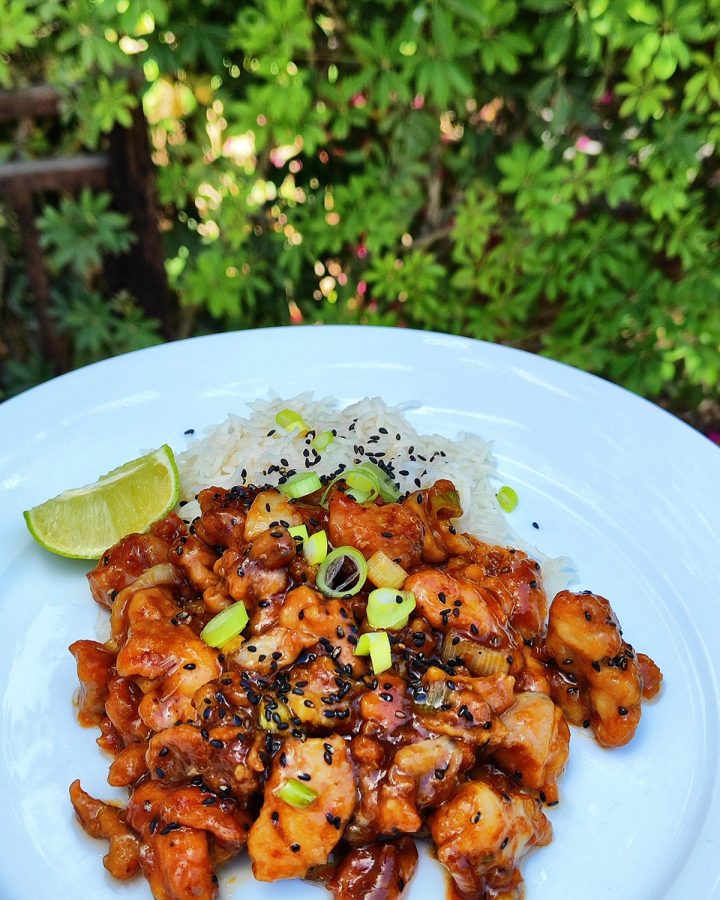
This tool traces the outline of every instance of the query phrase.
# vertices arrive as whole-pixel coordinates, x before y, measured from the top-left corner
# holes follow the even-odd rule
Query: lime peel
[[[169,445],[164,444],[160,448],[115,468],[91,484],[69,490],[23,513],[28,529],[37,542],[47,550],[67,558],[96,559],[127,534],[145,531],[174,507],[179,499],[180,479],[173,452]]]

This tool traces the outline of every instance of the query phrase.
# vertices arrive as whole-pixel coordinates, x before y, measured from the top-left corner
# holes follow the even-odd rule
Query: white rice
[[[490,443],[470,433],[460,433],[454,440],[437,434],[419,434],[407,420],[401,408],[389,406],[379,398],[365,399],[342,409],[333,398],[316,399],[308,392],[289,398],[272,397],[247,404],[248,416],[230,415],[224,422],[206,429],[202,437],[191,438],[189,449],[177,456],[186,519],[200,513],[193,496],[210,485],[226,488],[241,484],[276,485],[284,471],[315,471],[319,476],[335,474],[343,463],[347,468],[374,458],[393,465],[394,477],[403,492],[429,485],[441,478],[452,480],[459,492],[464,514],[455,522],[458,528],[489,542],[523,548],[542,563],[544,582],[550,596],[568,585],[568,561],[563,558],[551,559],[514,534],[495,496],[500,483]],[[287,408],[299,413],[312,430],[305,438],[276,424],[276,413]],[[335,440],[316,458],[309,444],[315,433],[336,430]]]
[[[400,408],[388,406],[379,398],[366,399],[341,409],[337,401],[330,398],[316,400],[310,392],[290,398],[277,398],[249,403],[248,416],[231,415],[223,422],[206,430],[202,437],[192,439],[188,450],[177,457],[184,500],[190,501],[198,491],[211,485],[227,488],[240,484],[275,485],[285,470],[314,471],[320,476],[336,473],[341,464],[350,467],[371,459],[393,464],[395,479],[403,492],[415,490],[420,482],[424,487],[441,478],[451,479],[459,491],[464,513],[458,521],[459,527],[486,540],[502,543],[511,539],[506,517],[494,496],[499,485],[491,444],[471,434],[461,434],[454,440],[435,434],[419,434],[408,421]],[[305,437],[277,426],[275,416],[282,409],[291,409],[299,413],[313,431]],[[314,433],[337,431],[334,441],[316,458],[309,445]],[[308,460],[314,464],[308,469],[305,464]]]

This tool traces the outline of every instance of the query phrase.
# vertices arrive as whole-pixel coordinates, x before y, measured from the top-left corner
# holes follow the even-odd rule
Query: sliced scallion
[[[286,496],[294,499],[306,496],[320,489],[322,486],[319,476],[314,472],[302,472],[292,476],[283,483],[278,485],[278,490]]]
[[[200,632],[201,639],[211,647],[219,647],[240,634],[250,620],[243,601],[237,601],[231,606],[223,610],[211,619]]]
[[[456,518],[462,515],[462,508],[458,491],[454,490],[449,490],[441,493],[430,493],[430,501],[431,507],[436,516],[440,518]]]
[[[373,671],[376,675],[390,668],[392,664],[391,647],[388,635],[385,631],[378,631],[374,632],[368,632],[361,635],[355,648],[355,655],[361,656],[370,655]]]
[[[328,544],[327,535],[324,529],[314,533],[305,539],[303,545],[303,556],[308,563],[312,565],[318,565],[324,561],[328,554]]]
[[[442,649],[442,658],[444,662],[451,660],[460,660],[471,674],[478,677],[496,674],[508,674],[510,667],[508,651],[487,647],[469,640],[463,634],[451,630],[446,635]]]
[[[423,706],[433,709],[440,709],[448,701],[451,692],[444,680],[436,680],[431,683],[422,699],[418,698],[418,703]]]
[[[381,497],[388,502],[397,501],[400,496],[400,491],[398,487],[395,483],[382,468],[370,462],[364,462],[358,468],[360,471],[374,479],[376,486]]]
[[[366,611],[368,623],[374,628],[395,629],[404,627],[407,623],[410,613],[416,608],[416,599],[413,591],[402,591],[385,587],[374,589],[369,595]]]
[[[379,494],[376,482],[370,475],[358,469],[354,469],[349,471],[345,476],[346,483],[350,489],[348,492],[353,498],[362,503],[370,500],[374,500]]]
[[[308,537],[308,530],[306,524],[299,524],[301,525],[291,526],[288,530],[290,536],[294,538],[297,543],[303,543]]]
[[[321,452],[333,443],[334,439],[333,431],[324,431],[316,435],[311,442],[311,447],[316,450]]]
[[[512,512],[518,504],[518,496],[515,490],[511,487],[507,485],[503,485],[498,491],[496,495],[499,504],[505,512]]]
[[[407,572],[397,563],[392,559],[382,550],[378,550],[367,560],[368,570],[368,579],[377,587],[386,587],[398,589],[402,586],[407,576]]]
[[[298,430],[298,434],[303,435],[307,433],[310,429],[300,414],[294,410],[288,409],[283,409],[278,412],[275,417],[276,423],[287,431]]]
[[[316,576],[316,584],[320,591],[327,596],[334,597],[342,597],[358,593],[365,583],[367,575],[367,563],[362,553],[353,547],[347,546],[341,546],[330,552],[321,563]]]
[[[311,787],[296,778],[290,778],[275,791],[276,795],[286,803],[295,808],[300,810],[305,809],[311,805],[318,797],[318,792]]]
[[[321,504],[325,506],[331,487],[338,481],[344,480],[350,489],[348,493],[359,502],[367,502],[375,499],[379,496],[387,502],[398,501],[400,494],[398,487],[382,469],[373,463],[365,462],[358,466],[344,470],[329,483],[321,499]],[[359,499],[356,493],[364,498]]]

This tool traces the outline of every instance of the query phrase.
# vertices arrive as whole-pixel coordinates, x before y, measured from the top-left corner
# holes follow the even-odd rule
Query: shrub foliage
[[[150,124],[170,282],[178,298],[177,335],[296,322],[350,322],[432,328],[515,345],[589,369],[651,397],[686,405],[716,394],[720,373],[720,246],[717,235],[720,119],[720,0],[414,0],[251,0],[240,5],[198,0],[0,0],[0,86],[46,81],[63,90],[63,128],[55,135],[46,124],[3,134],[2,157],[96,148],[141,99]],[[145,320],[130,297],[104,297],[97,270],[103,253],[119,251],[129,239],[127,226],[102,198],[83,195],[47,207],[39,220],[55,283],[55,316],[71,338],[75,365],[157,340],[156,323]],[[25,349],[13,359],[19,340],[5,347],[4,389],[15,391],[47,374],[48,364],[32,352],[32,315],[11,217],[2,219],[3,325],[25,328]],[[129,69],[145,75],[142,99],[130,90]]]

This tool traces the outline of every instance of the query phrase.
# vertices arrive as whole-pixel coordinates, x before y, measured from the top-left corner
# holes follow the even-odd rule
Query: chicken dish
[[[125,807],[92,798],[76,780],[69,791],[78,820],[89,835],[109,842],[103,865],[119,880],[143,873],[156,900],[210,900],[219,896],[218,867],[246,851],[256,880],[300,879],[318,880],[338,900],[396,900],[410,882],[418,859],[414,838],[430,838],[459,898],[511,900],[524,895],[519,863],[529,848],[549,844],[553,833],[544,809],[558,803],[572,725],[590,730],[604,748],[627,744],[639,725],[642,701],[657,694],[662,676],[654,662],[627,643],[609,601],[590,592],[561,591],[550,601],[544,590],[540,565],[522,550],[487,544],[452,525],[462,511],[453,483],[442,479],[394,499],[366,499],[341,475],[298,498],[277,487],[245,485],[230,489],[209,487],[198,495],[200,515],[189,523],[173,512],[143,534],[131,534],[109,549],[88,577],[93,598],[110,612],[111,635],[108,641],[78,640],[71,647],[80,680],[79,719],[100,729],[98,745],[112,756],[107,782],[130,793]],[[244,609],[240,633],[210,640],[211,626]],[[317,534],[327,546],[317,556],[311,551]]]

